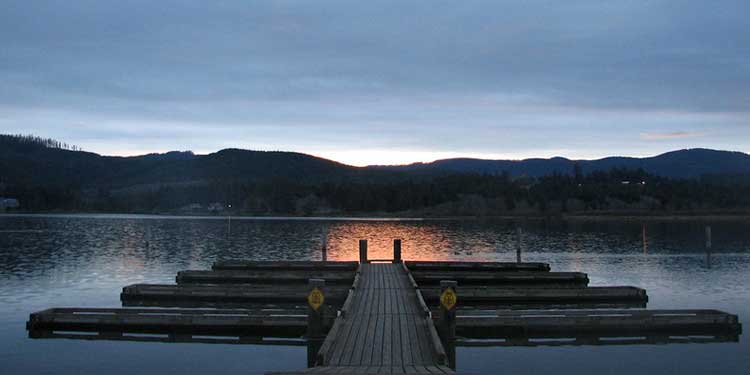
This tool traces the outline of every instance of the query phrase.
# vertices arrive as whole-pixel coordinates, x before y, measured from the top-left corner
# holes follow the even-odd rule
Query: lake
[[[578,271],[588,273],[592,285],[633,285],[647,289],[649,296],[648,308],[712,308],[738,315],[746,332],[750,327],[750,221],[742,219],[630,220],[616,219],[520,220],[403,220],[240,218],[166,217],[131,215],[0,215],[0,373],[54,374],[95,373],[121,374],[146,373],[171,374],[199,373],[260,374],[264,372],[301,369],[306,366],[306,347],[206,344],[190,344],[28,339],[25,326],[29,313],[48,308],[69,306],[120,307],[119,294],[124,285],[136,283],[173,283],[176,272],[186,269],[208,269],[214,261],[228,259],[287,260],[319,260],[322,236],[327,235],[329,260],[356,260],[358,239],[369,239],[370,258],[391,258],[393,238],[402,238],[404,259],[490,261],[516,261],[517,228],[522,228],[523,261],[549,262],[554,271]],[[737,342],[700,344],[531,347],[457,348],[457,369],[459,373],[560,374],[750,374],[750,342],[744,333]],[[712,226],[712,253],[708,257],[705,248],[705,226]]]

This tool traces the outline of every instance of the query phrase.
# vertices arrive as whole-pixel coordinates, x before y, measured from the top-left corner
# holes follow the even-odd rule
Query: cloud
[[[701,137],[707,134],[706,132],[696,131],[672,131],[674,132],[656,133],[641,133],[640,135],[641,139],[651,141],[668,140],[690,138]]]
[[[99,152],[138,150],[190,149],[209,151],[222,146],[338,152],[340,156],[359,149],[406,151],[404,157],[445,153],[522,155],[547,150],[580,150],[576,157],[657,153],[658,139],[711,140],[696,146],[750,150],[748,91],[750,81],[750,39],[750,1],[726,0],[719,5],[699,0],[574,1],[415,1],[408,4],[392,1],[349,2],[336,0],[304,1],[225,1],[210,4],[199,1],[24,1],[8,0],[0,15],[0,132],[29,132],[95,148]],[[679,132],[712,123],[711,137],[687,136]]]

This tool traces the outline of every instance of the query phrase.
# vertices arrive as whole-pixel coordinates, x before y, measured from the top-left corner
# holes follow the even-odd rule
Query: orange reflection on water
[[[328,228],[327,239],[328,260],[337,261],[359,260],[359,239],[368,239],[368,260],[389,260],[393,258],[393,239],[402,239],[402,259],[407,260],[461,260],[487,261],[492,260],[496,250],[494,244],[489,243],[471,244],[464,243],[458,236],[453,236],[442,228],[422,222],[413,224],[401,222],[344,222],[333,224]]]

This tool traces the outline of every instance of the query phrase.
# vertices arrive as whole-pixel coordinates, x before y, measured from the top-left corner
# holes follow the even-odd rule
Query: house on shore
[[[9,209],[15,209],[19,207],[20,203],[17,199],[13,198],[8,198],[0,197],[0,211],[5,211]]]

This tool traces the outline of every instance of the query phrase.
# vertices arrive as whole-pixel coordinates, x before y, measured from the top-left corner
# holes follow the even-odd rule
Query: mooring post
[[[455,337],[455,329],[456,325],[455,318],[456,317],[455,310],[457,303],[457,296],[456,291],[457,281],[447,280],[441,280],[440,284],[441,288],[440,303],[440,312],[438,325],[440,328],[441,337],[444,341],[453,340]]]
[[[368,262],[367,247],[367,240],[362,238],[359,242],[360,263],[364,264]]]
[[[457,282],[450,280],[440,280],[441,289],[440,300],[440,313],[438,318],[437,329],[443,345],[447,352],[449,365],[451,368],[455,369],[455,347],[456,313],[457,297],[456,290]]]
[[[325,230],[322,236],[321,258],[322,261],[327,261],[327,230]]]
[[[396,263],[400,263],[402,262],[401,249],[401,239],[394,239],[393,244],[393,262]]]
[[[325,309],[323,307],[325,300],[323,289],[325,285],[325,279],[309,279],[308,284],[309,282],[310,291],[307,298],[308,304],[308,317],[307,336],[308,340],[321,339],[324,335],[324,313]]]
[[[712,267],[711,266],[711,258],[712,236],[712,230],[711,226],[707,226],[705,227],[706,239],[706,263],[708,268]]]
[[[519,228],[517,228],[517,242],[516,251],[517,259],[517,263],[521,263],[522,261],[522,255],[521,257],[522,249],[522,230],[519,226]]]

